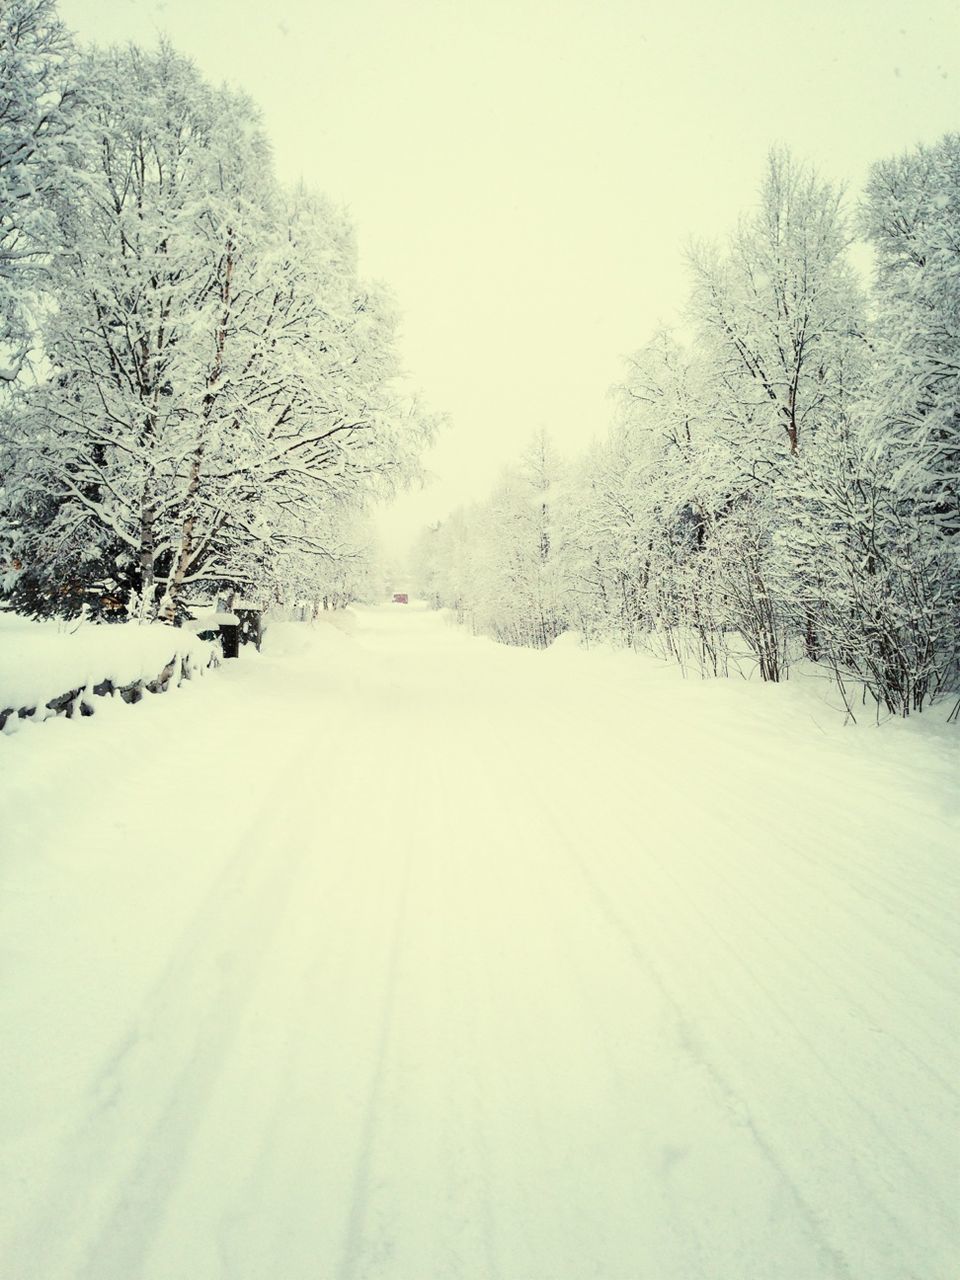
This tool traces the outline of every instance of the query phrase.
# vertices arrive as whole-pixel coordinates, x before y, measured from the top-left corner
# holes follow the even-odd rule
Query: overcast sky
[[[283,179],[303,178],[350,208],[359,233],[362,271],[391,285],[404,313],[403,353],[412,378],[430,405],[449,414],[451,426],[427,461],[437,480],[426,492],[403,498],[382,522],[388,536],[403,545],[420,525],[485,492],[533,431],[545,425],[567,453],[579,450],[609,419],[608,387],[619,376],[621,356],[642,344],[659,321],[674,320],[686,294],[683,249],[690,237],[721,237],[753,200],[768,147],[781,142],[856,192],[871,162],[960,127],[960,1],[806,0],[801,5],[745,0],[419,0],[59,0],[64,19],[86,40],[152,43],[164,32],[212,78],[243,86],[261,105]]]

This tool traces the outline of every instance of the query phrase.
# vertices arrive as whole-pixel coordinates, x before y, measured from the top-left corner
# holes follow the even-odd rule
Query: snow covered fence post
[[[220,634],[222,651],[225,659],[236,659],[239,655],[240,631],[239,622],[235,620],[231,622],[220,622]]]

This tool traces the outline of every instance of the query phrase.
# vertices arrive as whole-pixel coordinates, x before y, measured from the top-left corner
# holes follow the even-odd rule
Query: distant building
[[[408,604],[408,593],[394,593],[393,598],[393,602],[399,604]]]

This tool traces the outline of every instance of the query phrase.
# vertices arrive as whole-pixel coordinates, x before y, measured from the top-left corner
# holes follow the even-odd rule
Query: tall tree
[[[139,617],[175,620],[191,590],[252,587],[271,578],[271,559],[281,550],[321,554],[329,525],[325,507],[373,487],[379,477],[408,472],[430,424],[391,390],[397,372],[392,308],[358,281],[352,236],[341,215],[304,191],[286,199],[273,179],[269,148],[252,105],[242,96],[208,87],[189,62],[164,45],[154,54],[133,48],[88,54],[83,68],[89,85],[83,123],[88,179],[62,219],[69,250],[57,258],[58,303],[45,331],[52,376],[22,396],[17,456],[24,524],[33,539],[22,557],[62,595],[65,579],[75,600],[135,598]],[[51,496],[55,509],[41,526],[34,521],[38,490]]]
[[[842,192],[782,151],[770,152],[756,212],[740,224],[725,255],[702,248],[691,253],[694,282],[691,307],[703,347],[714,353],[719,435],[735,450],[734,465],[756,480],[782,467],[783,454],[796,455],[804,438],[830,422],[844,393],[843,360],[851,345],[862,342],[862,302],[846,254],[850,238],[841,203]]]
[[[914,502],[951,538],[960,533],[960,134],[949,134],[936,144],[874,166],[863,203],[863,225],[877,252],[875,362],[868,399],[873,450],[888,456],[900,491]]]
[[[64,196],[72,169],[71,129],[75,119],[77,99],[73,49],[69,35],[58,16],[54,0],[5,0],[0,7],[0,381],[10,383],[18,377],[33,342],[37,318],[35,311],[49,259],[57,244],[55,209]]]

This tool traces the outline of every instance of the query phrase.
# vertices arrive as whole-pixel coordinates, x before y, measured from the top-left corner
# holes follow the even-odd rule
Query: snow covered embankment
[[[35,722],[57,715],[93,715],[95,697],[119,693],[126,702],[137,702],[146,690],[158,694],[217,663],[214,647],[190,632],[161,625],[143,626],[132,624],[80,625],[71,630],[56,622],[31,622],[18,617],[0,616],[0,731],[10,734],[27,718]]]

